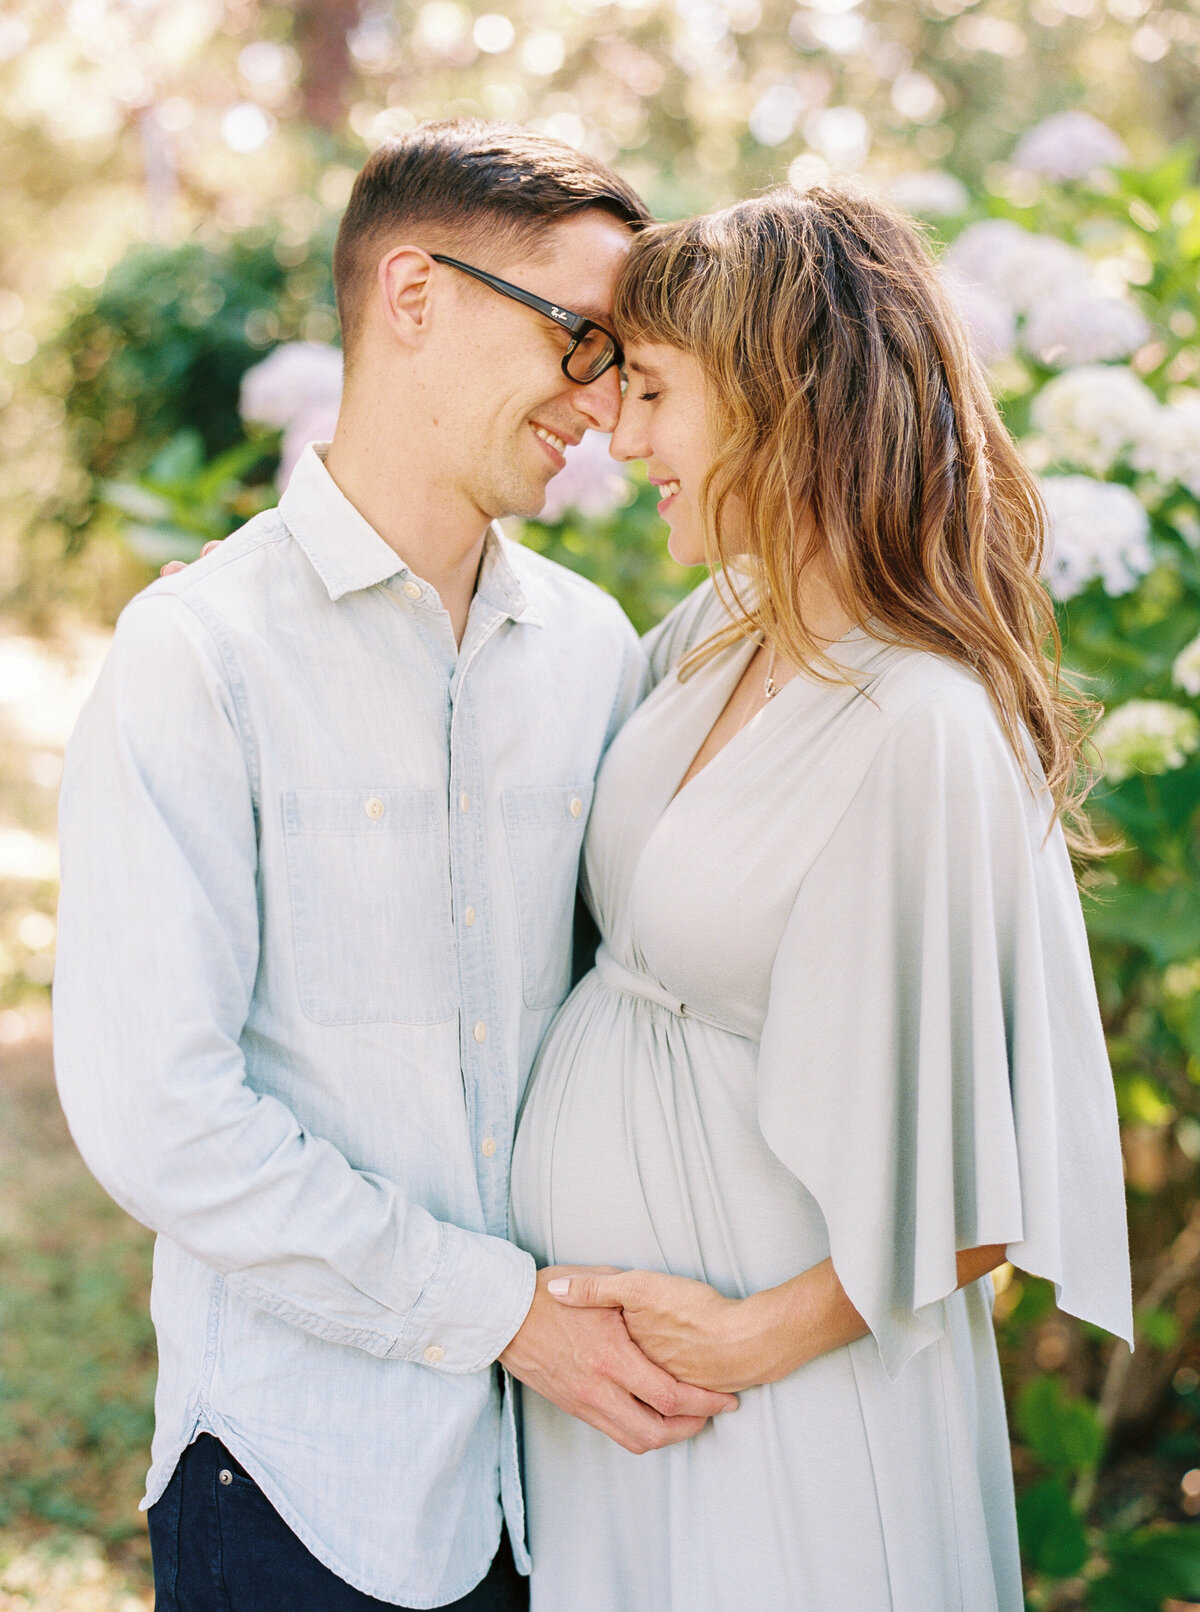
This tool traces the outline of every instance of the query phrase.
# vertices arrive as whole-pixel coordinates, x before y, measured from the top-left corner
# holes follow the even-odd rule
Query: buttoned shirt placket
[[[464,1098],[475,1173],[486,1230],[494,1236],[507,1236],[509,1183],[517,1097],[497,1033],[497,1010],[485,806],[485,782],[474,708],[466,679],[488,643],[523,611],[525,602],[519,588],[499,574],[492,555],[485,554],[483,574],[472,602],[462,643],[456,650],[449,618],[435,592],[405,570],[397,580],[426,647],[444,675],[448,673],[445,721],[448,759],[448,837],[459,990],[459,1045]]]

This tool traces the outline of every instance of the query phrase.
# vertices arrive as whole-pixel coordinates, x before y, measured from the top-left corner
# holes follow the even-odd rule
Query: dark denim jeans
[[[204,1433],[183,1453],[165,1492],[148,1513],[154,1567],[156,1612],[364,1612],[395,1607],[352,1588],[317,1560],[290,1530],[253,1481],[216,1438]],[[488,1575],[474,1590],[448,1607],[445,1612],[525,1612],[529,1605],[528,1581],[516,1572],[506,1534]]]

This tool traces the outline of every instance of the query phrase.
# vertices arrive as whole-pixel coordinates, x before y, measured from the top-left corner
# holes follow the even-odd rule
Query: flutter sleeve
[[[843,815],[803,880],[776,959],[761,1047],[759,1102],[762,1131],[772,1149],[816,1199],[827,1223],[833,1267],[875,1338],[890,1377],[944,1330],[943,1300],[957,1288],[956,1251],[1003,1243],[1013,1264],[1053,1282],[1060,1307],[1132,1342],[1129,1260],[1117,1115],[1079,900],[1062,832],[1052,829],[1045,788],[1030,789],[983,690],[966,678],[923,698],[890,726]]]

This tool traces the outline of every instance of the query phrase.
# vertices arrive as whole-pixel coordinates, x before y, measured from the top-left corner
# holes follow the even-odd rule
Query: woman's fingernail
[[[570,1287],[570,1279],[561,1277],[548,1280],[547,1290],[551,1295],[559,1297],[568,1295]]]

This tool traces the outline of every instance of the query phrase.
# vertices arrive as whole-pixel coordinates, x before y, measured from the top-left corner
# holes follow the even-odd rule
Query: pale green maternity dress
[[[990,1279],[956,1292],[956,1250],[1005,1243],[1015,1264],[1054,1281],[1062,1307],[1128,1339],[1133,1328],[1117,1121],[1080,908],[1063,838],[1023,775],[980,683],[950,662],[853,632],[834,651],[859,676],[860,690],[796,677],[677,795],[678,785],[755,649],[743,641],[682,683],[672,669],[683,652],[726,620],[710,583],[676,610],[651,641],[657,686],[614,742],[599,778],[586,846],[585,888],[605,939],[599,960],[554,1021],[532,1079],[513,1161],[513,1233],[541,1262],[634,1266],[704,1279],[734,1297],[779,1283],[827,1257],[872,1333],[741,1399],[692,1441],[638,1458],[526,1391],[523,1434],[535,1612],[1020,1612],[1022,1605],[1005,1416],[990,1311]]]

